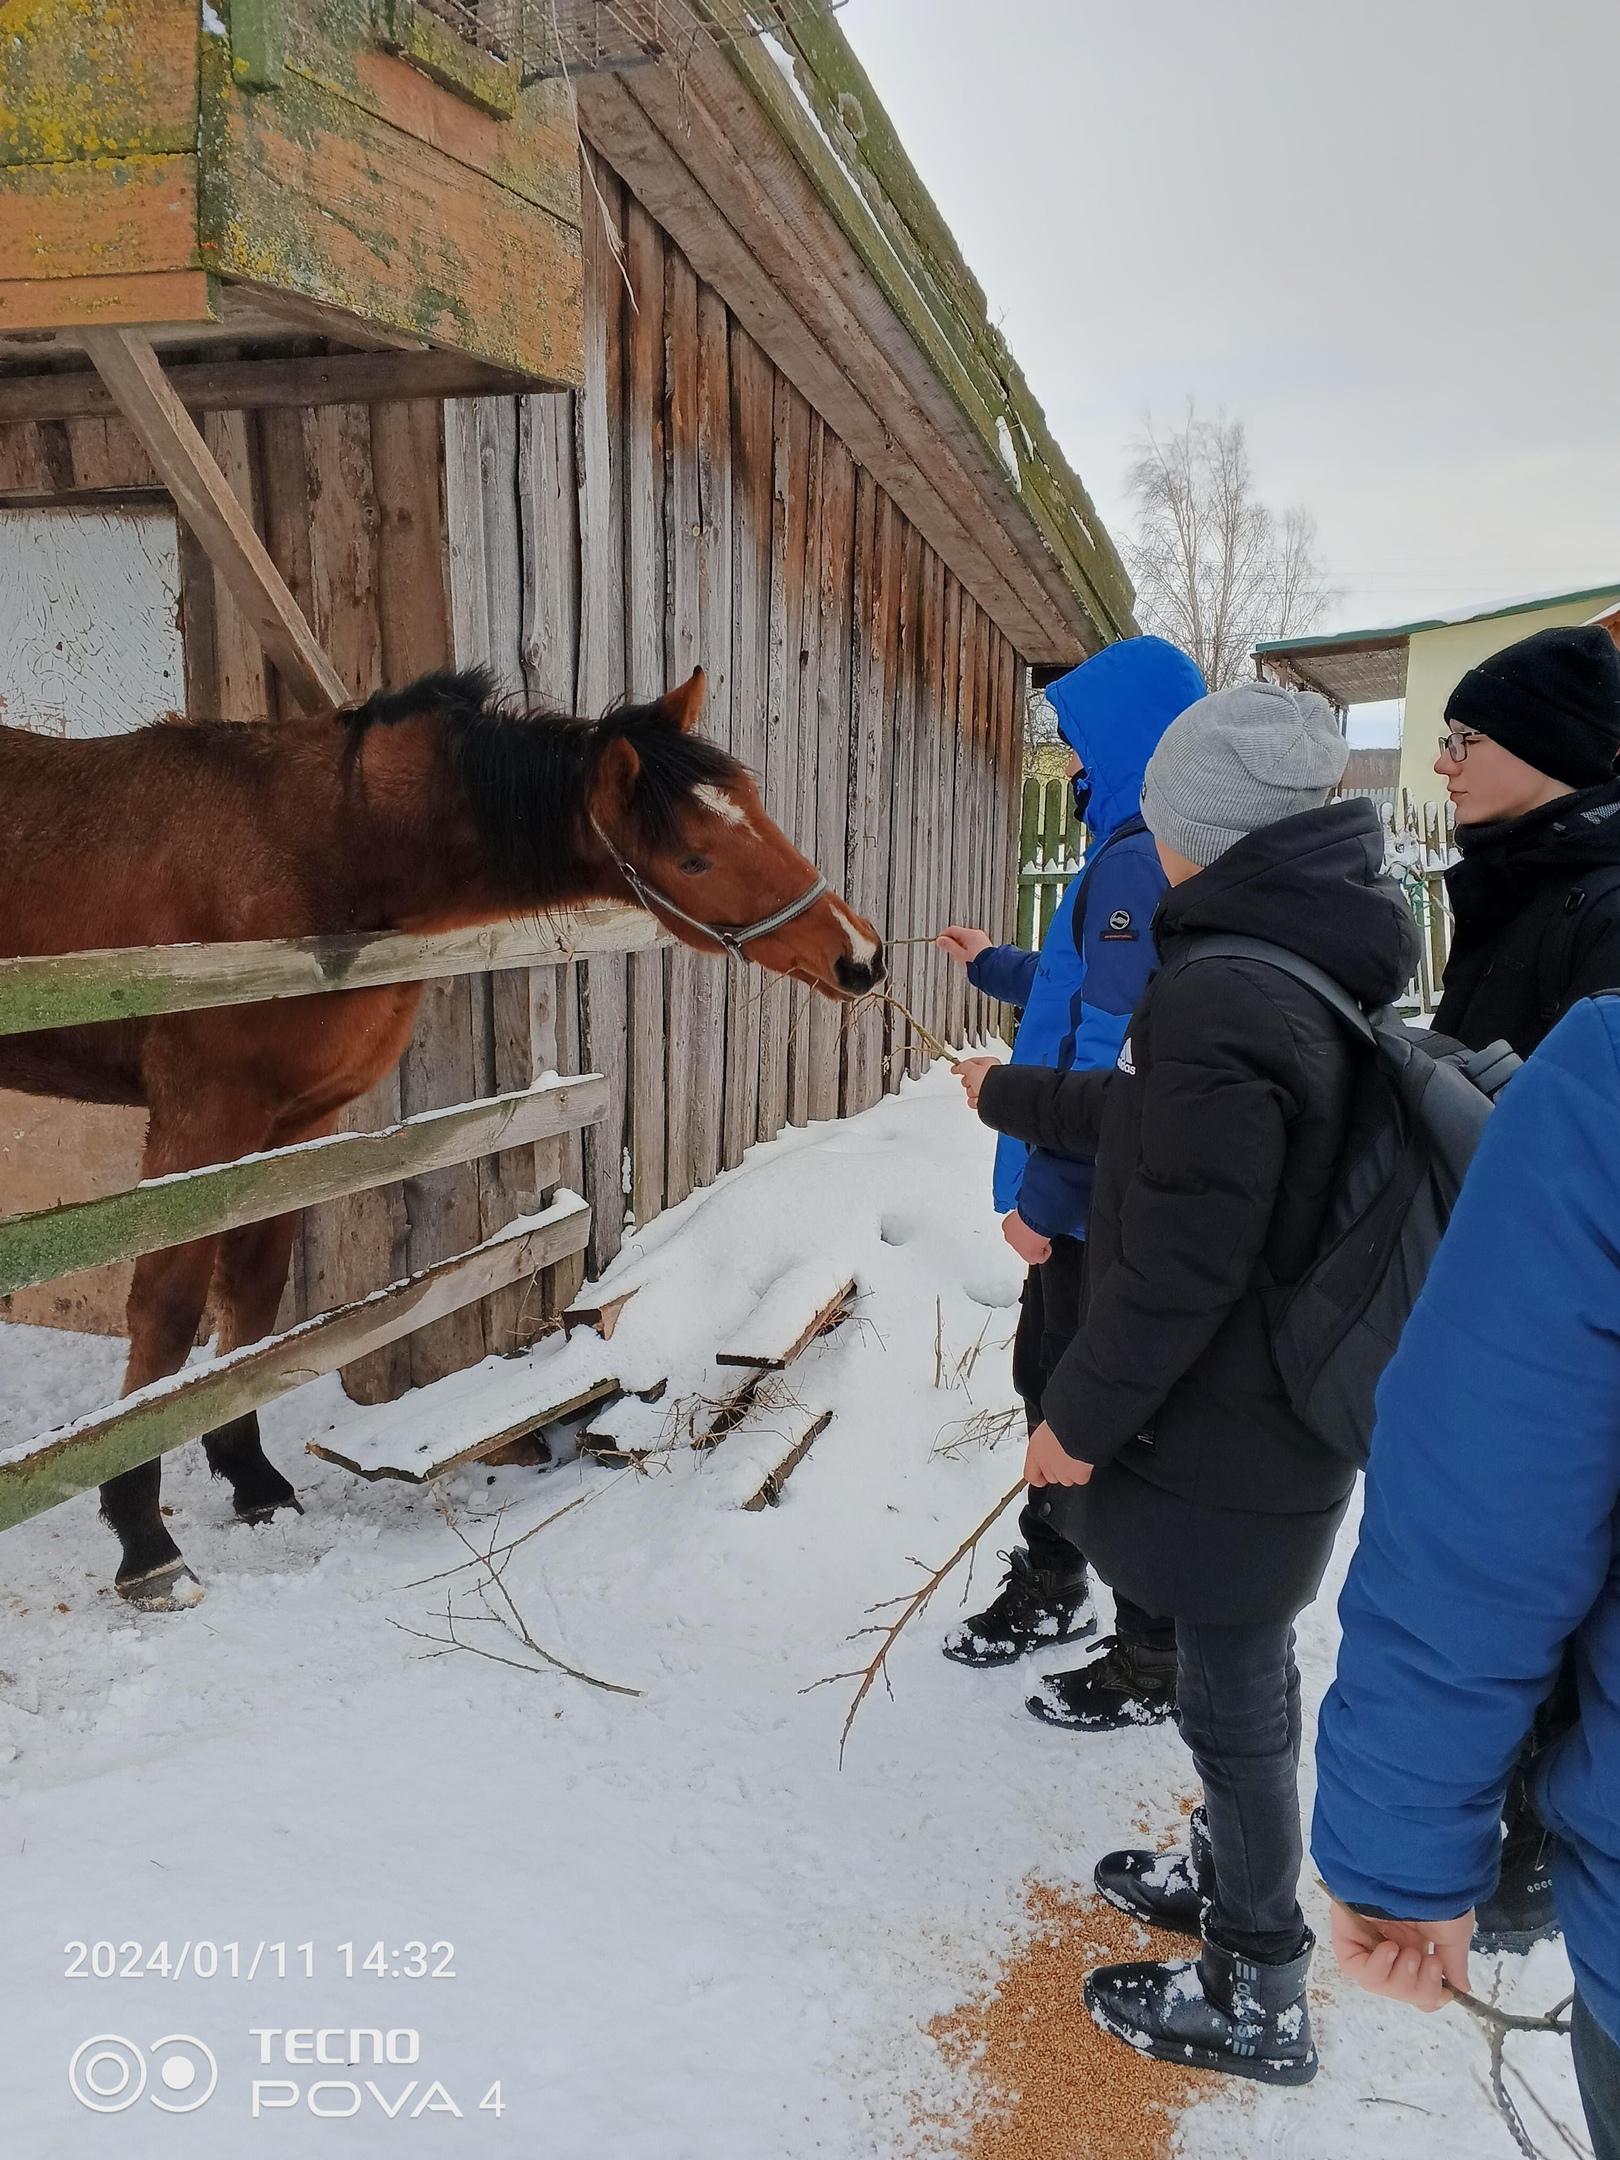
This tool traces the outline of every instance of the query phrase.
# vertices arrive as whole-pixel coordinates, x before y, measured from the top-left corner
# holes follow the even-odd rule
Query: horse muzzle
[[[838,956],[833,963],[834,978],[842,991],[852,998],[864,995],[876,989],[885,979],[887,971],[883,946],[880,940],[875,953],[868,959],[859,959],[847,954]]]

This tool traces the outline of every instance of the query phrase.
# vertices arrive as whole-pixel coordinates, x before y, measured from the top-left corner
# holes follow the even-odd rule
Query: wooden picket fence
[[[343,1134],[140,1184],[122,1193],[0,1220],[0,1294],[592,1126],[609,1112],[610,1088],[600,1075],[548,1076],[523,1089],[412,1117],[382,1131]],[[586,1249],[591,1208],[564,1191],[543,1211],[521,1218],[470,1250],[277,1335],[151,1385],[65,1429],[0,1453],[0,1529],[15,1524],[446,1316]],[[403,934],[104,951],[0,961],[0,1035],[502,969],[557,966],[583,956],[640,951],[668,940],[653,918],[639,911],[594,907],[537,924],[509,923],[427,939]]]
[[[1431,1015],[1440,1003],[1441,987],[1452,938],[1452,917],[1443,874],[1457,857],[1453,808],[1428,800],[1418,802],[1403,787],[1396,806],[1386,813],[1386,864],[1402,887],[1418,929],[1420,948],[1419,966],[1406,1000]]]
[[[1026,951],[1040,947],[1067,887],[1081,866],[1084,830],[1074,815],[1072,791],[1068,780],[1031,775],[1023,782],[1017,880],[1017,941]]]

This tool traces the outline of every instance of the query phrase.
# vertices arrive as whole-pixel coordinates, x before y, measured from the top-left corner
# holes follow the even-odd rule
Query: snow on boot
[[[1037,1693],[1026,1699],[1029,1713],[1047,1723],[1072,1730],[1105,1731],[1156,1725],[1173,1716],[1176,1708],[1176,1652],[1150,1648],[1117,1636],[1103,1639],[1101,1654],[1079,1668],[1043,1676]]]
[[[1036,1569],[1026,1549],[1021,1547],[1001,1556],[1010,1562],[1000,1595],[983,1612],[965,1618],[944,1638],[943,1653],[954,1661],[978,1668],[1012,1663],[1027,1652],[1083,1638],[1094,1632],[1098,1623],[1084,1570],[1077,1574]]]
[[[1476,1910],[1472,1949],[1482,1953],[1526,1953],[1534,1944],[1558,1936],[1560,1929],[1554,1908],[1551,1869],[1552,1837],[1532,1818],[1510,1832],[1503,1842],[1498,1888]]]
[[[1150,1926],[1200,1939],[1205,1908],[1214,1891],[1214,1872],[1205,1811],[1202,1804],[1193,1810],[1189,1825],[1190,1849],[1152,1852],[1138,1849],[1122,1850],[1105,1855],[1094,1871],[1095,1887],[1107,1901]]]
[[[1085,1980],[1084,1997],[1096,2025],[1144,2054],[1166,2061],[1208,2068],[1272,2084],[1301,2086],[1314,2078],[1319,2063],[1311,2036],[1306,1987],[1314,1939],[1307,1929],[1302,1951],[1284,1964],[1263,1963],[1230,1953],[1206,1937],[1197,1961],[1123,1964],[1098,1968]]]

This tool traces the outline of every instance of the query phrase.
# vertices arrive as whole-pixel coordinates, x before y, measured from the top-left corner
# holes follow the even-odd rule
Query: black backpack
[[[1373,1054],[1364,1060],[1315,1258],[1296,1283],[1262,1287],[1275,1363],[1296,1414],[1328,1448],[1360,1466],[1367,1461],[1374,1421],[1374,1393],[1426,1277],[1497,1095],[1522,1062],[1505,1041],[1471,1053],[1455,1041],[1403,1023],[1388,1010],[1368,1014],[1330,975],[1285,948],[1239,936],[1197,939],[1177,962],[1177,970],[1207,958],[1251,959],[1280,970],[1313,992]]]

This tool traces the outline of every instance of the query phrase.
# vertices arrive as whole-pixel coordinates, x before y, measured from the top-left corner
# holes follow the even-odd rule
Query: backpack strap
[[[1583,915],[1591,903],[1620,891],[1620,863],[1597,867],[1567,892],[1546,923],[1539,941],[1537,957],[1537,993],[1541,1022],[1548,1028],[1557,1020],[1563,1007]]]
[[[1249,959],[1275,968],[1308,989],[1369,1046],[1376,1046],[1377,1037],[1367,1013],[1345,988],[1323,970],[1284,947],[1239,935],[1213,935],[1195,939],[1175,964],[1174,973],[1196,962],[1211,959]]]

